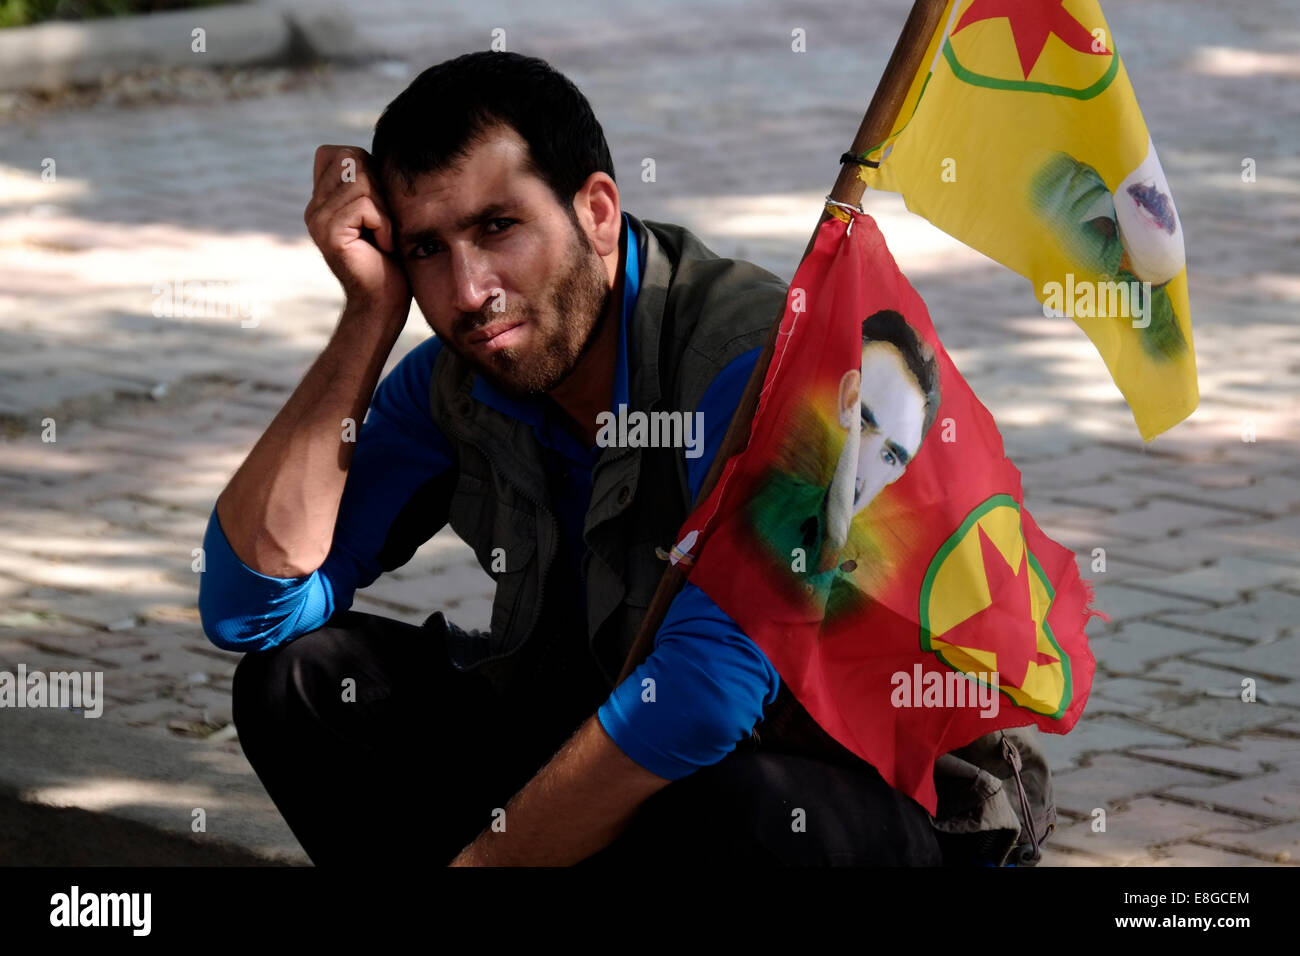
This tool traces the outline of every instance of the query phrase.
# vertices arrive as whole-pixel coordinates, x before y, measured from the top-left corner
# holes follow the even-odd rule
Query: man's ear
[[[617,184],[604,172],[593,172],[574,196],[573,207],[580,226],[587,234],[597,254],[604,257],[617,253],[622,227],[621,208]]]
[[[851,429],[857,414],[856,407],[859,401],[861,373],[859,369],[852,369],[844,374],[839,385],[838,398],[839,421],[842,427]]]

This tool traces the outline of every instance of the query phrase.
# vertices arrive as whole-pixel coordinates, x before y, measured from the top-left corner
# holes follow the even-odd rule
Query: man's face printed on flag
[[[890,342],[873,341],[863,343],[861,369],[847,371],[840,384],[840,424],[847,428],[859,428],[852,510],[854,516],[867,506],[884,487],[900,478],[922,442],[926,398],[916,378],[909,369],[900,350]],[[845,443],[845,452],[852,454],[853,441]]]

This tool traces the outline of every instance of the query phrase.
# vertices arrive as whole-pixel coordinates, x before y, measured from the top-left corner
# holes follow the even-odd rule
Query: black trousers
[[[244,655],[233,679],[233,716],[244,752],[282,815],[315,865],[340,865],[411,861],[444,866],[493,821],[494,815],[551,757],[591,710],[544,706],[544,687],[523,702],[503,700],[483,676],[455,669],[435,631],[349,610],[337,615],[323,627],[274,650]],[[644,803],[626,832],[583,866],[711,863],[718,865],[940,865],[941,852],[925,810],[884,782],[872,768],[836,766],[801,756],[766,752],[747,740],[725,759],[668,785]]]

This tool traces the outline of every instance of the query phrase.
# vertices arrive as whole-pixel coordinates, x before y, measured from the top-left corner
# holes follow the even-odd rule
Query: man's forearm
[[[275,577],[295,577],[316,570],[328,554],[356,435],[387,358],[403,326],[406,317],[349,307],[345,309],[330,341],[221,494],[216,507],[223,531],[237,556],[256,571]],[[352,419],[354,432],[345,438],[345,419]]]
[[[486,830],[452,862],[452,866],[562,866],[575,864],[610,844],[624,830],[643,802],[671,782],[642,768],[621,751],[594,716],[587,720],[549,763],[506,805],[503,831]]]

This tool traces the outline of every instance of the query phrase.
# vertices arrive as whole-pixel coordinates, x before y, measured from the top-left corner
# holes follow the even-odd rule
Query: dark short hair
[[[593,172],[604,172],[614,179],[614,167],[605,135],[586,98],[573,83],[541,59],[508,52],[479,51],[458,56],[426,69],[388,105],[376,124],[371,152],[381,176],[398,175],[409,188],[418,175],[454,167],[490,128],[503,124],[513,128],[528,145],[527,169],[546,183],[573,221],[573,197]]]
[[[887,342],[898,349],[907,367],[915,379],[925,399],[925,416],[923,424],[922,438],[927,434],[936,417],[941,398],[939,370],[933,349],[920,338],[900,313],[892,310],[882,310],[873,314],[862,322],[862,336],[864,346],[872,342]]]

